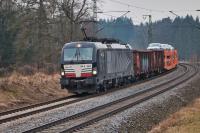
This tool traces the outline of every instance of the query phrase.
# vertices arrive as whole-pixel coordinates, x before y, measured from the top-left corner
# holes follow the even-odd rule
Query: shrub
[[[0,76],[2,77],[8,75],[9,71],[8,72],[8,68],[0,68]]]
[[[54,74],[58,72],[58,68],[55,64],[47,63],[46,62],[44,69],[43,67],[43,72],[47,74]]]
[[[24,65],[26,66],[18,67],[16,71],[21,74],[25,76],[28,75],[32,75],[36,73],[37,71],[37,69],[36,68],[29,65]]]

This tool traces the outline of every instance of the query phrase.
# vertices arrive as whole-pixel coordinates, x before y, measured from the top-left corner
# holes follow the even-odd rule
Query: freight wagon
[[[163,53],[162,52],[163,57],[162,62],[164,64],[163,68],[164,66],[164,70],[170,70],[174,68],[178,65],[178,54],[176,49],[170,45],[168,44],[154,43],[150,43],[147,49],[147,50],[154,51],[162,51]]]
[[[164,52],[164,69],[166,70],[170,70],[176,67],[178,63],[178,59],[177,50],[172,50],[166,49],[162,52]]]
[[[154,75],[163,71],[164,71],[164,64],[163,59],[164,61],[164,56],[163,51],[159,50],[153,51],[139,51],[135,50],[133,51],[134,69],[135,76],[138,80],[138,78],[146,77],[150,77],[148,76]]]

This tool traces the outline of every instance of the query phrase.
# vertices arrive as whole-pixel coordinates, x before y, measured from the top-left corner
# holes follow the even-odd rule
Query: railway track
[[[88,99],[103,95],[114,92],[115,91],[122,89],[122,87],[119,88],[115,89],[112,89],[107,92],[93,95],[80,95],[78,96],[74,95],[67,97],[62,98],[37,104],[24,107],[7,111],[3,112],[0,112],[0,124],[16,120],[17,119],[23,118],[29,116],[39,113],[47,111],[58,108],[64,106],[72,104]],[[125,87],[123,86],[124,89],[131,86],[141,84],[145,82],[149,81],[153,79],[158,78],[167,74],[173,71],[174,70],[167,72],[166,72],[160,75],[155,76],[151,78],[136,82],[132,84],[125,86]]]
[[[147,100],[152,98],[177,86],[185,82],[189,79],[193,77],[197,74],[197,70],[195,67],[188,65],[185,64],[181,66],[185,68],[185,72],[177,77],[174,78],[167,82],[160,84],[149,89],[144,90],[137,93],[106,104],[90,109],[62,119],[60,120],[55,121],[51,123],[45,124],[39,127],[34,128],[27,131],[26,130],[27,133],[32,132],[73,132],[83,128],[96,122],[116,114],[134,106]]]

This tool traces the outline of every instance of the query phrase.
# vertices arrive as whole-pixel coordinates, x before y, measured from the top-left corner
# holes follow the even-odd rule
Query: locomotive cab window
[[[76,56],[77,58],[77,50],[74,48],[67,48],[69,49],[64,49],[64,61],[66,61],[77,60]]]
[[[92,60],[93,54],[93,48],[88,47],[88,48],[81,47],[79,48],[68,48],[64,49],[64,61],[73,61],[88,60]]]

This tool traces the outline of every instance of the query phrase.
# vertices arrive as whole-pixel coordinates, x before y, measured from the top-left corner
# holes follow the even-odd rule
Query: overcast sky
[[[167,11],[171,11],[171,10],[178,15],[183,16],[187,16],[185,15],[190,14],[196,17],[197,15],[200,16],[200,12],[195,11],[195,10],[200,9],[200,0],[100,0],[102,1],[100,5],[100,3],[98,3],[98,8],[103,11],[129,11],[127,10],[132,11],[125,16],[132,17],[134,24],[138,24],[141,22],[145,22],[149,19],[143,17],[143,15],[147,15],[151,14],[152,16],[153,21],[155,21],[164,18],[169,17],[173,19],[175,18],[175,15],[172,14]],[[111,18],[110,14],[111,15],[114,17],[118,17],[125,13],[114,13],[108,12],[110,13],[98,14],[98,18]]]

